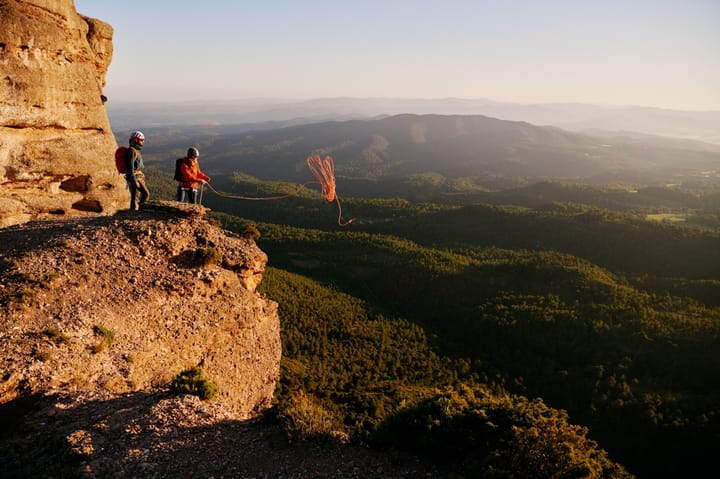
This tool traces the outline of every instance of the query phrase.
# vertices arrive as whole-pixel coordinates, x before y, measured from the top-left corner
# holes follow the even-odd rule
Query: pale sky
[[[189,100],[261,98],[307,99],[336,97],[375,98],[479,98],[518,103],[588,103],[608,105],[633,105],[692,110],[720,110],[720,0],[217,0],[192,1],[74,0],[77,12],[110,23],[114,28],[114,54],[104,93],[112,100]]]

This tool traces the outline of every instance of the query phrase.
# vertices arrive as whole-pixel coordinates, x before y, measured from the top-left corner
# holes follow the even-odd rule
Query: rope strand
[[[319,183],[315,181],[309,181],[299,186],[294,192],[283,195],[267,197],[251,197],[232,195],[225,193],[220,192],[213,188],[211,184],[207,183],[208,188],[219,196],[228,198],[244,200],[260,201],[273,200],[278,200],[287,198],[296,195],[309,184]]]
[[[323,160],[319,154],[307,156],[306,162],[317,181],[309,181],[299,185],[294,192],[282,195],[267,197],[251,197],[232,195],[220,192],[207,183],[208,188],[219,196],[228,198],[244,200],[258,201],[281,200],[296,195],[307,186],[311,184],[319,184],[321,188],[321,195],[329,202],[336,201],[338,208],[338,225],[342,227],[346,226],[352,223],[353,219],[342,221],[342,210],[339,198],[336,194],[334,171],[334,164],[332,158],[327,154]]]

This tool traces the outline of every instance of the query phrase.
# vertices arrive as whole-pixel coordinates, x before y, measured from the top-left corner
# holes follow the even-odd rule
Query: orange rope
[[[353,222],[353,218],[343,223],[342,218],[342,211],[339,199],[336,194],[334,170],[334,162],[328,154],[322,160],[319,154],[309,156],[306,160],[309,168],[321,185],[322,194],[328,202],[336,201],[338,208],[338,225],[342,226],[346,226]]]
[[[308,157],[306,161],[310,170],[315,176],[321,186],[322,193],[328,202],[332,202],[335,198],[335,189],[334,166],[333,160],[330,156],[326,156],[323,160],[317,153]]]
[[[229,198],[245,200],[263,201],[268,200],[275,200],[284,199],[296,195],[304,188],[309,184],[318,183],[314,181],[309,181],[299,186],[294,192],[283,195],[268,197],[247,197],[243,196],[231,195],[226,193],[222,193],[213,188],[210,183],[205,183],[213,192],[219,196]]]
[[[262,201],[284,199],[296,195],[308,185],[318,183],[321,187],[321,192],[324,198],[329,202],[335,201],[338,206],[338,225],[342,226],[346,226],[352,223],[353,219],[342,221],[342,211],[339,199],[336,194],[334,171],[334,164],[332,158],[328,155],[323,159],[317,154],[309,156],[306,160],[307,164],[317,181],[309,181],[302,184],[293,192],[283,195],[268,197],[250,197],[231,195],[220,192],[216,190],[208,183],[206,183],[210,190],[222,197],[245,200]]]

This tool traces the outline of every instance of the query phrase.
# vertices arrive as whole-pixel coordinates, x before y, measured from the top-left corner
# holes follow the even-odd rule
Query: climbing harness
[[[339,199],[336,193],[334,171],[334,164],[332,158],[327,154],[323,159],[318,153],[307,157],[306,162],[310,170],[316,178],[316,181],[309,181],[299,185],[294,192],[282,195],[267,197],[251,197],[232,195],[220,192],[213,188],[211,184],[206,183],[210,190],[219,196],[223,197],[243,200],[262,201],[278,200],[298,195],[297,194],[308,185],[313,184],[319,184],[321,188],[321,195],[329,202],[336,202],[338,206],[338,225],[343,227],[353,223],[353,218],[346,221],[342,221],[342,210]],[[201,200],[202,198],[202,189],[201,191]]]

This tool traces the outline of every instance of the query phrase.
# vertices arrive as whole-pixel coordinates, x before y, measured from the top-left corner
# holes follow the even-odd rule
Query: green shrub
[[[46,289],[48,289],[49,288],[51,283],[56,280],[60,277],[60,273],[54,270],[52,270],[45,275],[43,279],[39,282],[42,287]]]
[[[222,227],[226,228],[237,236],[248,239],[255,240],[259,239],[261,235],[255,223],[251,221],[224,213],[212,212],[210,214],[213,220],[218,222]]]
[[[426,457],[450,468],[462,477],[504,478],[509,477],[538,478],[559,478],[582,477],[587,479],[612,478],[618,479],[632,477],[623,467],[610,461],[605,451],[598,448],[596,443],[586,437],[587,429],[567,423],[567,413],[547,407],[541,400],[530,401],[524,398],[495,393],[479,388],[472,389],[463,387],[459,390],[451,389],[420,401],[389,416],[377,429],[373,438],[375,445],[381,448],[403,449]]]
[[[35,292],[31,289],[24,289],[14,294],[11,298],[11,303],[17,305],[22,308],[30,306],[36,303],[36,296]]]
[[[206,247],[204,248],[198,248],[195,252],[194,256],[195,264],[199,266],[207,266],[219,263],[222,258],[222,253],[213,247]]]
[[[260,238],[261,234],[254,223],[249,222],[244,225],[242,229],[237,232],[238,235],[245,238],[255,240],[255,241]]]
[[[347,437],[335,427],[338,421],[333,413],[327,409],[316,399],[312,396],[306,395],[301,391],[291,397],[287,403],[278,407],[277,417],[289,440],[306,441],[323,441],[346,442]]]
[[[50,360],[52,356],[51,357],[51,353],[44,351],[34,350],[33,353],[34,358],[35,358],[40,361],[44,362]]]
[[[68,336],[63,333],[57,329],[53,328],[49,328],[42,332],[42,334],[52,340],[56,344],[68,343],[69,339]]]
[[[93,328],[94,333],[102,337],[102,340],[91,348],[94,353],[99,353],[110,347],[113,341],[114,337],[114,333],[105,327],[96,324]]]
[[[218,392],[217,387],[208,379],[204,375],[202,370],[199,366],[195,366],[182,371],[172,380],[170,389],[173,393],[194,395],[206,400],[212,399]]]

